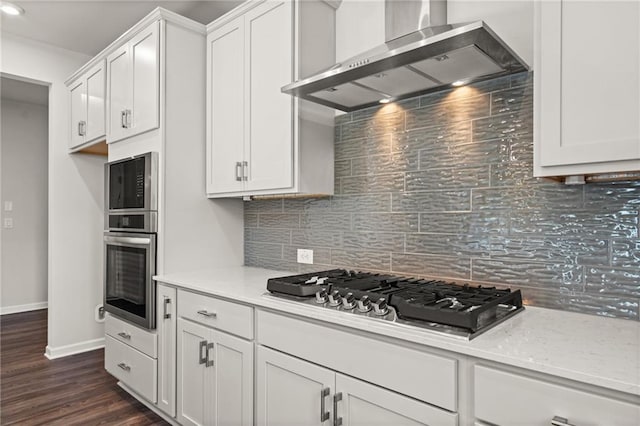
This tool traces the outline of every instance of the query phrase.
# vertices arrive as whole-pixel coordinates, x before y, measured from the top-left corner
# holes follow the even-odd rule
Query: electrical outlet
[[[297,261],[298,263],[309,264],[313,264],[313,250],[307,249],[298,249],[297,252]]]
[[[11,218],[5,218],[4,221],[4,228],[13,228],[13,219]]]
[[[13,209],[13,205],[12,201],[5,201],[4,204],[4,210],[7,211],[12,211]]]

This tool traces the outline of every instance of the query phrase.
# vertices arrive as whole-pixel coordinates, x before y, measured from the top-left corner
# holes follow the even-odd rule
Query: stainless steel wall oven
[[[105,196],[104,273],[104,309],[112,314],[148,329],[155,329],[155,284],[152,279],[156,271],[156,265],[158,182],[158,153],[151,152],[105,164]]]

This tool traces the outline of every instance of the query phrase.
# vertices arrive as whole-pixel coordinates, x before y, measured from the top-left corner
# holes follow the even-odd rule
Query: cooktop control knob
[[[386,300],[383,298],[381,298],[374,302],[373,303],[373,310],[374,314],[381,316],[382,316],[386,315],[389,311]]]
[[[354,294],[350,292],[343,296],[342,299],[342,304],[345,310],[350,310],[354,309],[356,305],[355,300]]]
[[[371,299],[370,301],[369,296],[366,295],[361,298],[361,299],[357,301],[357,310],[364,313],[371,311],[372,308],[371,303]]]
[[[328,296],[329,301],[329,305],[334,307],[338,306],[342,303],[340,294],[338,290],[333,290]]]
[[[315,293],[315,299],[316,303],[321,304],[323,304],[327,302],[328,300],[328,295],[326,289],[322,289]]]

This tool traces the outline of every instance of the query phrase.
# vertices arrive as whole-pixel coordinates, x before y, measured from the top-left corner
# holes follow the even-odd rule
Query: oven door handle
[[[134,244],[139,245],[148,245],[152,242],[150,238],[130,237],[122,237],[104,236],[104,241],[108,243]]]

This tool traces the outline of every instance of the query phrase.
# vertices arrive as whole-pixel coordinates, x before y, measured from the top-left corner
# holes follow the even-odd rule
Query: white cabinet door
[[[102,61],[88,72],[86,78],[87,110],[85,142],[87,142],[101,138],[105,136],[105,68],[104,61]]]
[[[246,190],[256,190],[286,188],[293,186],[293,98],[280,92],[281,87],[293,81],[293,2],[269,0],[245,14],[245,61],[246,65],[245,124],[246,132],[245,159],[248,163],[248,179],[246,183]]]
[[[615,166],[616,162],[640,159],[640,3],[636,1],[576,1],[554,0],[536,3],[536,47],[535,80],[536,100],[536,146],[539,164],[536,171],[538,175],[554,175],[554,169],[562,171],[563,166],[581,166],[582,173],[620,171]],[[611,162],[612,167],[606,168],[605,162]]]
[[[212,329],[211,338],[213,345],[213,354],[208,355],[215,365],[212,390],[214,392],[206,397],[205,404],[212,408],[211,419],[207,424],[219,426],[233,425],[240,426],[251,426],[253,422],[253,343]]]
[[[257,423],[262,426],[303,425],[308,426],[333,424],[332,403],[330,398],[335,380],[335,372],[287,355],[259,346],[257,352],[257,366],[256,391]]]
[[[208,405],[205,398],[209,392],[210,383],[208,370],[206,362],[206,349],[210,332],[210,328],[179,318],[177,324],[177,375],[178,379],[177,388],[177,421],[183,425],[206,425]]]
[[[107,142],[109,143],[117,141],[127,136],[126,114],[129,107],[130,92],[131,92],[130,66],[128,44],[115,51],[107,57],[107,121],[108,125]]]
[[[86,103],[86,80],[81,78],[74,85],[70,87],[71,103],[71,109],[70,132],[71,132],[70,147],[72,148],[83,144],[85,140],[83,128],[86,127],[87,114]]]
[[[384,426],[388,425],[401,426],[446,425],[452,426],[457,425],[457,415],[390,391],[340,374],[336,374],[336,387],[338,399],[336,416],[341,419],[344,426]]]
[[[159,74],[160,64],[159,46],[160,34],[160,21],[152,24],[129,42],[131,69],[132,89],[130,101],[131,108],[130,129],[129,137],[159,127],[159,96],[160,78]]]
[[[210,194],[242,191],[244,184],[242,177],[242,163],[244,156],[244,16],[239,18],[210,33],[207,38],[208,51],[207,56],[208,77],[207,86],[207,171],[206,192]]]
[[[160,78],[160,21],[153,23],[134,37],[130,41],[107,57],[107,66],[108,122],[108,143],[110,143],[154,129],[159,126]]]
[[[159,408],[170,416],[175,418],[176,398],[176,311],[176,289],[158,283],[156,293],[156,326],[158,338],[158,397],[157,404]]]

